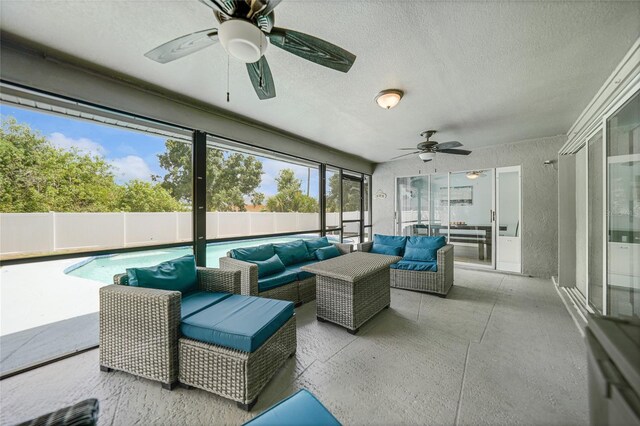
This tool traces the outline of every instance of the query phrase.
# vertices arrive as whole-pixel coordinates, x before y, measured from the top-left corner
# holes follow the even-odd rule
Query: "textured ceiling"
[[[147,51],[177,36],[217,26],[210,9],[195,0],[173,1],[82,1],[55,1],[1,0],[0,23],[2,30],[43,46],[193,98],[324,144],[381,163],[399,154],[397,147],[412,147],[422,140],[418,135],[424,129],[439,129],[436,141],[460,140],[467,149],[565,133],[640,34],[640,2],[537,2],[317,1],[285,0],[276,8],[276,25],[319,36],[358,55],[348,75],[321,67],[271,46],[266,53],[275,81],[277,96],[274,100],[258,101],[242,63],[230,60],[231,103],[226,103],[227,57],[220,44],[163,66],[142,56]],[[375,105],[372,98],[385,87],[405,90],[405,97],[396,109],[385,111]]]

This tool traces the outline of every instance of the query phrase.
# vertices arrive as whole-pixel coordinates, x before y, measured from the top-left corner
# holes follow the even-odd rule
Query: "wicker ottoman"
[[[390,304],[390,276],[389,265],[399,261],[402,257],[360,252],[355,252],[300,268],[316,275],[316,291],[317,317],[319,321],[329,321],[347,328],[351,334],[355,334],[364,323]]]

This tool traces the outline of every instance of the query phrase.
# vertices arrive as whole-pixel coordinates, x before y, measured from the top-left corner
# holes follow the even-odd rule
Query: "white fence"
[[[44,254],[72,250],[95,250],[181,242],[190,242],[192,238],[191,212],[148,213],[0,213],[0,255],[39,253]],[[232,212],[207,212],[207,239],[221,238],[312,230],[320,229],[319,217],[318,213]],[[327,218],[327,225],[339,225],[339,213],[328,213]],[[348,213],[344,219],[348,219],[354,214]]]

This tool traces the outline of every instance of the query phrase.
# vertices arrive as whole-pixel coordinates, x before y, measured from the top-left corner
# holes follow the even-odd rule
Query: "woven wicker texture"
[[[345,255],[302,267],[301,269],[315,274],[333,278],[344,281],[354,282],[369,275],[402,259],[401,257],[359,252],[354,252]]]
[[[296,352],[296,317],[293,316],[272,336],[256,351],[251,353],[234,350],[189,339],[181,338],[179,343],[180,361],[179,381],[182,383],[202,389],[245,404],[252,402],[289,356]]]
[[[100,288],[100,345],[99,349],[101,366],[123,371],[170,385],[177,381],[178,373],[178,342],[181,292],[118,285],[128,283],[126,274],[118,274],[113,278],[117,284]],[[211,268],[198,268],[198,288],[205,291],[240,293],[240,273],[236,271],[227,271]]]
[[[357,252],[304,267],[301,269],[316,273],[316,286],[317,316],[321,318],[343,326],[350,330],[356,330],[376,314],[390,304],[390,280],[389,265],[401,259],[396,256],[390,256],[367,253]]]
[[[26,422],[21,423],[16,426],[94,426],[97,422],[99,411],[99,403],[97,399],[87,399],[71,406],[55,411]]]
[[[295,281],[275,288],[260,292],[258,284],[258,268],[256,264],[235,259],[230,257],[230,252],[228,252],[226,257],[219,258],[220,267],[225,270],[239,271],[241,275],[241,294],[246,295],[250,295],[281,300],[291,301],[295,303],[305,303],[314,300],[316,295],[315,282],[315,277],[310,278],[300,281]],[[352,253],[352,245],[348,244],[332,243],[342,254]]]
[[[390,287],[433,293],[446,296],[453,285],[454,279],[454,246],[449,244],[437,250],[437,271],[415,271],[409,270],[391,269]],[[368,252],[371,249],[373,242],[358,244],[358,251]]]

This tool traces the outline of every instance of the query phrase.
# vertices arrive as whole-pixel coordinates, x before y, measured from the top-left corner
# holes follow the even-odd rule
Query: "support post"
[[[194,131],[192,142],[192,175],[193,181],[192,212],[193,218],[192,222],[193,230],[193,247],[196,265],[202,267],[206,266],[206,156],[207,152],[206,143],[206,133],[199,131]]]

